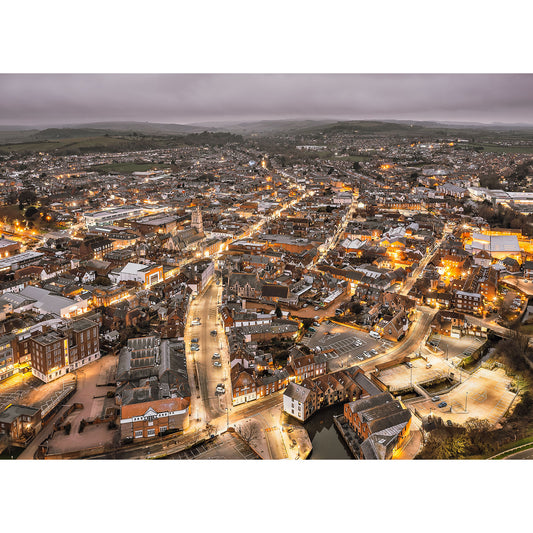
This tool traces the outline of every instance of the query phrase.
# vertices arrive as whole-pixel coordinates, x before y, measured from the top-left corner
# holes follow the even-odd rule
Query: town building
[[[344,407],[344,417],[361,441],[360,448],[360,459],[390,459],[399,452],[407,441],[410,433],[411,419],[411,412],[404,407],[400,400],[396,400],[389,392],[383,392],[373,396],[346,403]]]
[[[135,440],[155,437],[168,432],[183,431],[189,427],[190,391],[188,380],[184,343],[175,339],[162,339],[158,336],[130,338],[127,345],[120,351],[117,372],[116,400],[120,407],[120,435],[123,440]]]
[[[90,320],[84,318],[75,321],[65,326],[40,334],[23,337],[17,342],[24,344],[24,340],[28,342],[28,350],[31,355],[32,374],[47,383],[65,374],[76,370],[100,358],[99,337],[99,325]]]

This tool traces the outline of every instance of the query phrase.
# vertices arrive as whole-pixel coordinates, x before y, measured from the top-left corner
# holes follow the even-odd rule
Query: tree
[[[489,188],[490,189],[496,189],[500,188],[500,182],[499,178],[496,174],[492,173],[491,173],[480,176],[479,180],[480,182],[480,186]]]
[[[12,205],[16,203],[18,198],[17,193],[14,191],[10,191],[7,196],[6,199],[6,201],[8,205]]]
[[[353,302],[350,306],[350,312],[353,314],[357,315],[361,313],[363,309],[362,304],[361,306],[360,302]]]
[[[36,214],[38,213],[38,210],[33,206],[29,206],[31,207],[28,207],[25,213],[25,218],[30,219]]]
[[[248,444],[251,444],[259,438],[260,434],[260,429],[256,421],[248,420],[237,426],[236,429],[241,438]]]
[[[35,202],[37,198],[35,192],[31,189],[26,189],[22,190],[19,196],[19,203],[22,205],[35,203]]]
[[[533,406],[533,398],[530,392],[526,391],[523,395],[520,402],[516,406],[514,410],[514,415],[519,417],[526,416],[530,414]]]
[[[303,328],[304,330],[308,330],[312,325],[314,321],[314,319],[310,318],[304,318],[302,322]]]
[[[281,308],[278,306],[276,306],[275,310],[275,314],[278,319],[281,319],[283,315]]]

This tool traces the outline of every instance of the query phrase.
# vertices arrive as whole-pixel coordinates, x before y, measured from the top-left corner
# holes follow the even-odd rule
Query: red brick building
[[[407,441],[410,432],[411,414],[400,401],[395,399],[389,392],[382,392],[375,395],[344,404],[344,416],[346,420],[362,442],[360,446],[361,459],[389,459],[393,457],[394,453],[400,450]]]
[[[25,339],[21,339],[18,343],[18,358],[30,354],[33,375],[45,382],[51,381],[67,373],[77,369],[100,357],[99,344],[99,325],[85,318],[75,321],[67,326],[46,332],[34,334]]]
[[[188,427],[189,421],[189,399],[177,398],[169,398],[125,405],[121,406],[121,437],[124,439],[131,438],[135,439],[155,437],[168,431],[184,429]]]

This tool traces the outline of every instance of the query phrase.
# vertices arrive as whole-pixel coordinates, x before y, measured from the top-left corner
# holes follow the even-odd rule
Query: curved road
[[[502,460],[529,460],[533,459],[533,448],[531,448],[526,450],[520,451],[512,455],[507,456]]]

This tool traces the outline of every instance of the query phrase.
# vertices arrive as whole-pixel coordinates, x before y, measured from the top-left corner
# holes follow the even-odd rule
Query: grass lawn
[[[502,447],[502,448],[498,453],[502,453],[502,455],[494,459],[502,459],[519,451],[522,451],[528,449],[533,446],[533,436],[528,437],[524,438],[512,443],[510,443]],[[529,443],[529,446],[525,446],[519,450],[515,450],[513,449],[521,446]],[[504,453],[506,450],[510,450],[508,452]],[[492,457],[497,454],[491,454]]]
[[[522,333],[528,335],[533,335],[533,324],[529,324],[525,325],[521,325],[519,329],[520,333]]]

